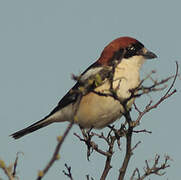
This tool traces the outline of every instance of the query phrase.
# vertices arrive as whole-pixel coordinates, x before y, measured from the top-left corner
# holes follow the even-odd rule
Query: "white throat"
[[[132,70],[132,68],[139,71],[143,64],[144,64],[145,60],[146,59],[142,56],[134,56],[128,59],[122,59],[119,65],[117,66],[120,67],[125,67],[127,69],[131,68]]]
[[[114,88],[117,89],[118,89],[118,93],[121,97],[126,98],[130,96],[130,94],[129,90],[132,89],[136,88],[139,85],[140,81],[140,70],[142,66],[145,61],[145,59],[141,56],[134,56],[128,59],[122,59],[120,63],[117,66],[115,70],[114,79]]]

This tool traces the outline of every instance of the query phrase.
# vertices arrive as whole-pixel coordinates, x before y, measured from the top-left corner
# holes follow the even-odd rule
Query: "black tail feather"
[[[51,121],[47,121],[45,118],[33,124],[28,127],[14,133],[9,136],[11,136],[15,139],[21,138],[21,137],[37,130],[48,125],[52,123]]]

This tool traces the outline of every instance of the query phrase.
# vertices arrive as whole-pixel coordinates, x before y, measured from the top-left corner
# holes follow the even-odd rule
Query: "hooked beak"
[[[146,59],[152,59],[157,58],[157,55],[154,53],[145,48],[144,47],[140,53],[140,55],[141,55]]]

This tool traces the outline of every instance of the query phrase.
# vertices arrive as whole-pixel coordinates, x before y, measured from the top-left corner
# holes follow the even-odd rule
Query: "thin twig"
[[[141,141],[138,141],[131,150],[132,152],[137,148],[140,143],[141,145]]]
[[[94,180],[94,178],[92,176],[91,178],[89,174],[87,174],[86,177],[87,180]]]
[[[147,133],[151,134],[152,132],[145,129],[141,130],[133,130],[134,133]]]
[[[112,168],[111,163],[113,152],[113,150],[114,144],[118,137],[110,135],[112,134],[110,133],[114,131],[111,128],[107,135],[106,137],[103,133],[99,134],[92,132],[91,131],[91,130],[86,131],[83,129],[81,129],[82,134],[83,138],[78,135],[79,134],[74,133],[75,136],[79,138],[79,140],[84,142],[87,146],[87,158],[89,161],[89,157],[93,151],[94,150],[100,154],[105,156],[106,157],[106,161],[105,166],[100,179],[103,180],[105,180],[111,168]],[[92,137],[93,137],[96,136],[101,139],[102,139],[106,142],[108,146],[108,150],[106,151],[101,150],[103,149],[98,148],[98,146],[93,140],[92,142]]]
[[[138,179],[137,177],[137,180],[139,180],[141,176],[140,175],[139,169],[137,167],[133,172],[132,176],[131,176],[130,180],[135,180],[135,178],[134,178],[137,172]]]
[[[160,156],[158,155],[155,156],[154,164],[153,164],[151,168],[147,160],[145,161],[146,167],[144,169],[145,173],[140,177],[136,180],[142,180],[151,175],[151,174],[155,174],[156,175],[161,176],[165,174],[165,172],[160,172],[160,171],[165,169],[171,166],[168,163],[169,160],[171,160],[169,156],[167,156],[169,155],[165,156],[165,158],[164,162],[160,165],[158,165],[159,163]]]
[[[116,137],[114,136],[111,137],[111,142],[109,144],[109,148],[108,152],[112,155],[108,156],[107,155],[105,166],[102,174],[100,180],[105,180],[111,168],[112,168],[111,163],[113,152],[114,143],[116,139]]]
[[[10,180],[15,180],[15,179],[12,174],[11,170],[7,167],[4,161],[0,159],[0,167],[4,172],[8,178]]]
[[[18,160],[19,156],[18,156],[20,153],[24,155],[24,153],[22,152],[17,152],[16,157],[13,168],[13,173],[12,174],[14,178],[16,175],[16,170],[18,162]]]
[[[173,81],[170,86],[166,93],[153,105],[151,107],[152,101],[150,101],[150,102],[145,108],[143,112],[139,112],[139,115],[136,121],[135,120],[135,125],[139,124],[140,121],[144,114],[148,112],[153,109],[158,107],[158,105],[160,105],[163,101],[171,96],[177,92],[177,91],[175,88],[171,93],[172,88],[173,88],[176,81],[176,79],[178,75],[178,63],[176,60],[176,71]]]
[[[112,155],[108,152],[106,152],[98,148],[98,146],[95,142],[91,141],[92,136],[90,134],[88,135],[83,134],[83,138],[82,138],[76,133],[74,133],[75,136],[79,138],[79,140],[85,142],[85,143],[87,146],[87,158],[89,161],[89,157],[92,151],[93,150],[94,150],[99,153],[105,156],[109,156]]]
[[[71,171],[71,166],[68,166],[66,163],[65,166],[67,170],[67,172],[64,170],[62,171],[66,177],[67,176],[70,180],[74,180],[73,179]]]

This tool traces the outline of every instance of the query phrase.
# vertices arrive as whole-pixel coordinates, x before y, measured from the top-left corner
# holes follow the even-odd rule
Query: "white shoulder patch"
[[[82,75],[80,80],[83,81],[87,80],[88,78],[100,72],[103,68],[101,67],[93,67],[95,68],[91,68],[86,72]]]

